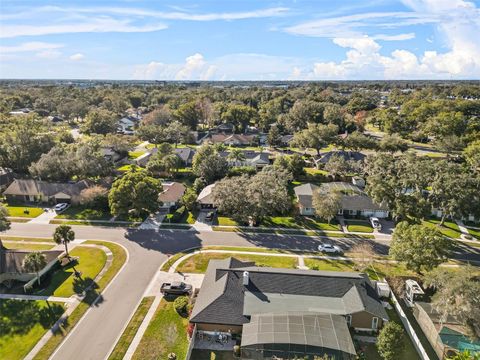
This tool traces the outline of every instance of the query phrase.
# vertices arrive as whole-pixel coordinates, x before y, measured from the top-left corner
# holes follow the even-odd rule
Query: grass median
[[[139,328],[143,321],[145,317],[155,298],[156,297],[150,296],[152,297],[146,297],[142,299],[134,314],[121,336],[112,352],[108,358],[108,360],[122,360],[124,357]]]

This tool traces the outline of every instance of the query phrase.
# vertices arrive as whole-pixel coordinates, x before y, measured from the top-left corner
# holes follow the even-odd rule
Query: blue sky
[[[416,79],[480,79],[480,1],[448,0],[356,0],[260,1],[256,0],[150,1],[58,1],[0,0],[0,78],[164,79],[169,80],[243,80]]]

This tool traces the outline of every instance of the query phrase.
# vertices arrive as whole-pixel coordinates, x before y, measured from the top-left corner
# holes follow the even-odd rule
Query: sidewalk
[[[30,295],[12,294],[0,294],[0,299],[5,299],[26,300],[35,300],[33,301],[39,300],[68,303],[72,303],[76,301],[76,299],[71,297],[67,298],[64,297],[46,296]]]
[[[57,213],[52,209],[47,210],[49,211],[44,211],[43,213],[36,217],[31,219],[32,220],[28,221],[29,223],[42,224],[49,224],[50,220],[53,220],[57,215]]]

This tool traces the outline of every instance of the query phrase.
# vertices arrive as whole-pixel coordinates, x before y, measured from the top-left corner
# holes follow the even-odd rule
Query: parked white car
[[[342,249],[338,246],[326,243],[325,243],[318,245],[318,250],[323,253],[337,254],[341,254],[343,252]]]
[[[60,204],[56,204],[53,209],[54,209],[54,211],[58,213],[63,211],[67,209],[69,206],[69,204],[67,203],[58,203]]]
[[[373,228],[379,231],[382,229],[382,226],[378,218],[376,217],[370,217],[370,222]]]

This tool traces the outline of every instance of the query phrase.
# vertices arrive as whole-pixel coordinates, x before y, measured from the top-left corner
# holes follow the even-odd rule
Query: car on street
[[[373,228],[379,231],[382,229],[382,226],[378,218],[374,217],[370,217],[370,222]]]
[[[209,211],[205,217],[205,220],[210,222],[213,221],[215,214],[213,211],[210,211],[210,213]]]
[[[161,286],[161,293],[165,295],[187,295],[191,293],[192,291],[192,286],[183,282],[175,281],[177,282],[167,283],[163,283]]]
[[[54,211],[58,213],[63,211],[67,209],[69,206],[69,204],[67,203],[59,203],[55,205],[53,209],[54,209]]]
[[[343,252],[341,248],[338,246],[327,243],[323,243],[318,246],[318,250],[323,253],[336,254],[340,254]]]

